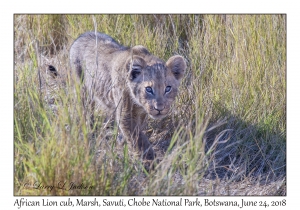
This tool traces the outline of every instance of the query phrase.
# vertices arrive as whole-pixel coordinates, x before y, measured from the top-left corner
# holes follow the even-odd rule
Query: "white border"
[[[147,3],[143,3],[139,0],[124,1],[120,0],[106,1],[69,1],[65,2],[56,0],[48,1],[11,1],[1,2],[1,46],[1,79],[0,83],[1,91],[0,127],[1,131],[1,150],[0,154],[1,168],[1,177],[0,192],[1,198],[0,205],[8,209],[18,209],[12,206],[17,197],[13,197],[13,90],[13,14],[16,13],[115,13],[287,13],[287,69],[287,85],[288,89],[287,96],[287,102],[288,106],[287,111],[287,136],[288,140],[287,145],[287,172],[288,176],[287,181],[287,197],[246,197],[247,200],[278,200],[286,198],[288,203],[287,207],[295,209],[299,206],[296,195],[299,190],[299,154],[299,136],[298,128],[299,116],[299,76],[300,72],[298,63],[299,57],[299,11],[296,10],[297,6],[295,1],[260,1],[262,0],[242,1],[238,0],[232,1],[217,1],[213,0],[205,1],[193,1],[189,0],[179,1],[164,1],[152,0]],[[68,197],[52,197],[51,199],[64,200]],[[228,200],[230,197],[217,197],[218,200]],[[231,198],[240,200],[243,197],[233,197]],[[29,197],[30,200],[36,197]]]

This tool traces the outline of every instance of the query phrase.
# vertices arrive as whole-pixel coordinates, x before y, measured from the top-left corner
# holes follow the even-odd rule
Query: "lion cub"
[[[148,139],[142,131],[147,121],[147,115],[154,119],[162,119],[167,115],[174,100],[178,92],[180,81],[184,74],[186,68],[186,64],[182,56],[177,55],[173,56],[166,62],[150,54],[146,48],[142,46],[126,47],[122,46],[109,36],[105,34],[92,32],[88,32],[79,36],[72,45],[70,51],[70,62],[73,73],[75,71],[78,76],[84,84],[85,100],[95,108],[103,110],[109,116],[114,115],[121,134],[127,141],[131,142],[132,146],[142,152],[144,159],[153,160],[155,156],[154,152]]]

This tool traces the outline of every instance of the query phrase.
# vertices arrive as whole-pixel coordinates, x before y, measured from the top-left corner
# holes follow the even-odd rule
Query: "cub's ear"
[[[166,63],[167,68],[170,69],[176,79],[179,80],[182,78],[186,69],[186,64],[182,56],[176,55],[171,57],[170,57],[168,61]]]
[[[138,45],[133,47],[132,48],[132,54],[135,55],[148,55],[150,54],[148,50],[144,46],[140,45]]]
[[[145,68],[146,64],[146,63],[143,58],[142,58],[138,56],[134,56],[128,60],[127,65],[127,71],[129,72],[129,76],[130,80],[134,80],[135,79],[141,75],[143,69]]]
[[[56,68],[54,66],[50,65],[48,65],[48,70],[50,71],[50,75],[54,78],[58,76],[58,72]]]

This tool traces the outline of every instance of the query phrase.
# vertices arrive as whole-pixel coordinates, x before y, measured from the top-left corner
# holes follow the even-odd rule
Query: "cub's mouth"
[[[155,115],[150,115],[152,114],[148,115],[153,119],[161,119],[165,117],[166,115],[159,114]]]
[[[162,119],[166,117],[168,113],[168,111],[166,112],[162,112],[164,113],[156,111],[156,113],[151,112],[153,113],[150,112],[149,115],[152,119]]]

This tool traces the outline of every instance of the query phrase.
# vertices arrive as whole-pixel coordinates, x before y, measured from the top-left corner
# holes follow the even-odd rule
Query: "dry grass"
[[[286,195],[286,161],[286,15],[78,15],[15,15],[15,38],[14,127],[14,195]],[[170,55],[179,54],[184,56],[189,66],[181,87],[181,92],[169,117],[160,122],[150,121],[147,132],[158,156],[153,169],[149,171],[149,165],[133,154],[127,147],[119,148],[116,144],[117,133],[115,125],[108,128],[101,113],[97,113],[96,125],[93,129],[86,125],[83,106],[78,97],[80,88],[78,84],[69,84],[68,48],[78,35],[86,31],[95,31],[95,26],[98,31],[108,34],[126,46],[143,45],[152,53],[166,60]],[[40,182],[44,185],[56,185],[64,181],[93,186],[93,188],[76,190],[44,189],[34,189],[23,184]],[[48,70],[48,64],[56,66],[60,74],[58,79],[53,79]]]

